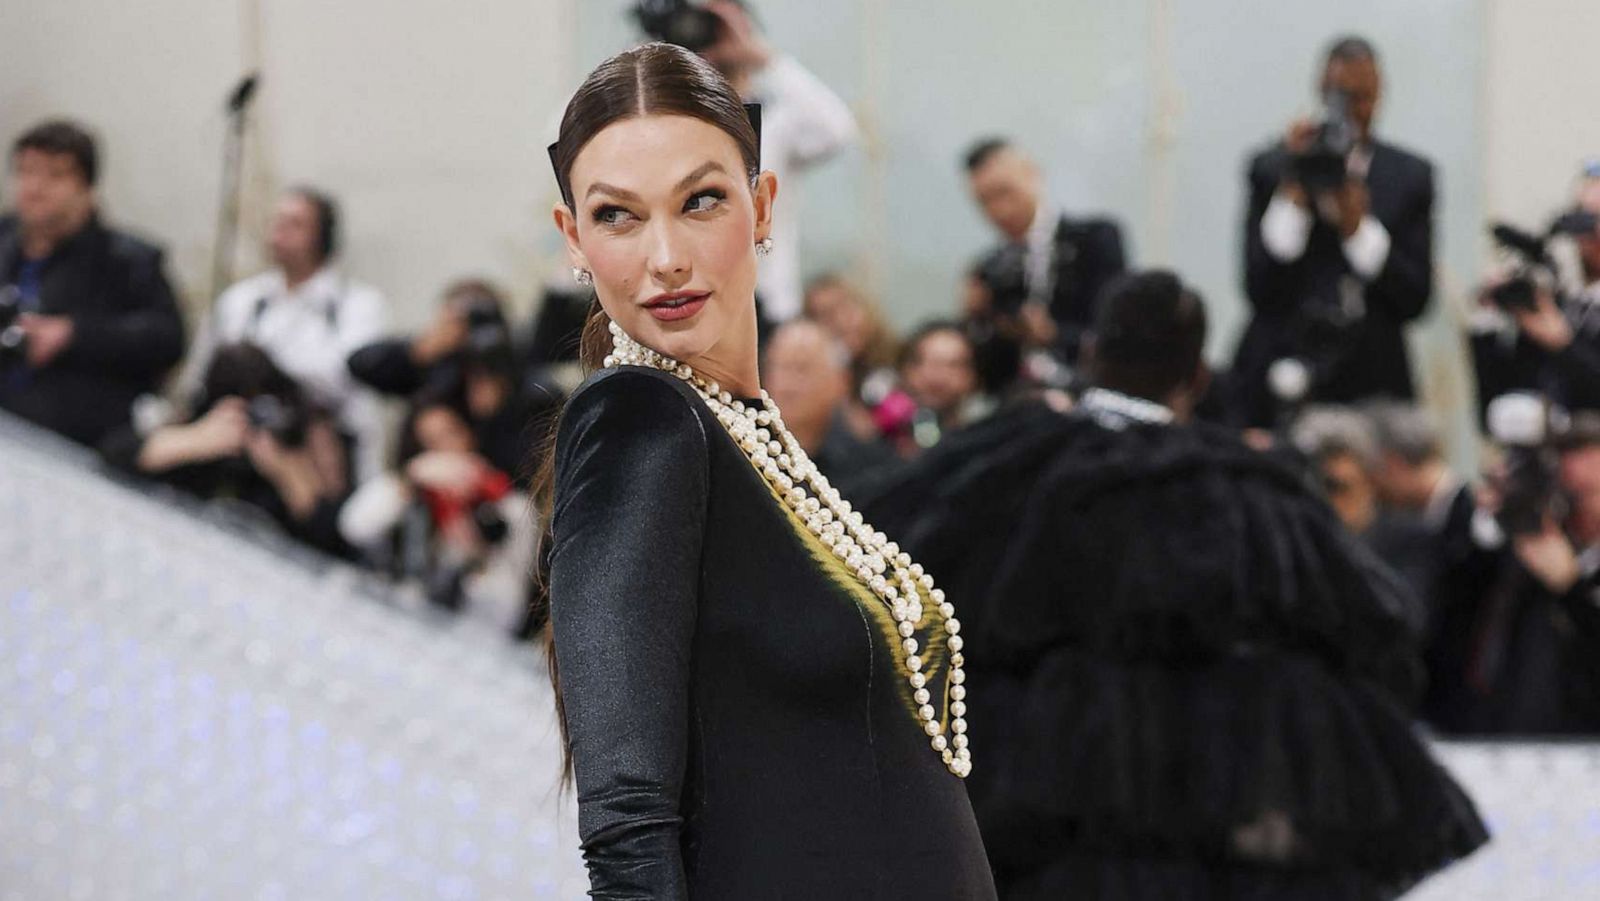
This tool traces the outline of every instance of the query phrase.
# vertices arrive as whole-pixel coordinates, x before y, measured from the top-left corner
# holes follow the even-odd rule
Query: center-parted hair
[[[738,147],[748,180],[753,186],[760,169],[758,112],[749,110],[728,81],[703,58],[679,46],[663,43],[648,43],[615,55],[596,67],[572,96],[562,117],[559,138],[548,150],[562,199],[574,215],[578,213],[571,183],[572,166],[585,146],[605,128],[620,121],[650,115],[681,115],[707,122],[730,136]],[[548,552],[551,542],[549,527],[553,498],[554,439],[561,417],[554,417],[531,489],[542,521],[533,604],[548,611]],[[598,369],[610,348],[609,320],[596,298],[591,303],[580,341],[579,362],[586,373]],[[556,707],[565,749],[563,777],[570,780],[571,764],[564,708],[561,703],[556,658],[547,629],[547,663],[556,693]]]
[[[681,115],[707,122],[730,136],[738,147],[749,181],[753,184],[759,173],[760,161],[758,128],[738,93],[718,71],[698,55],[674,44],[648,43],[610,57],[593,70],[570,99],[562,117],[558,139],[548,150],[562,200],[576,215],[577,209],[570,178],[573,165],[584,147],[605,128],[620,121],[650,115]],[[610,347],[609,320],[596,299],[592,304],[580,339],[579,360],[585,372],[597,369]]]
[[[1094,350],[1091,362],[1091,378],[1100,387],[1162,403],[1176,390],[1194,378],[1200,367],[1208,322],[1203,300],[1174,274],[1162,269],[1127,275],[1112,283],[1103,294],[1095,327]]]

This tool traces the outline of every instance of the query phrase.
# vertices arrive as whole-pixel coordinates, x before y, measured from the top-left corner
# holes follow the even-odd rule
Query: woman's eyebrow
[[[713,160],[702,164],[679,181],[674,188],[675,193],[686,190],[703,177],[713,172],[721,172],[726,174],[726,169],[718,162]]]
[[[688,174],[675,185],[674,192],[684,191],[705,176],[714,172],[726,174],[727,170],[722,164],[713,160],[702,164]],[[591,184],[585,195],[585,199],[598,192],[609,194],[624,200],[639,201],[640,197],[634,192],[602,182],[596,182]]]
[[[591,184],[585,195],[586,199],[597,192],[606,193],[625,200],[637,201],[641,198],[635,193],[631,191],[600,182],[596,182]]]

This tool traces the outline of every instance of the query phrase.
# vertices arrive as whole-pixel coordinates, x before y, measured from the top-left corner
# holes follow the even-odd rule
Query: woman
[[[961,778],[969,771],[959,620],[920,566],[860,519],[810,464],[758,382],[754,293],[758,250],[768,245],[777,180],[761,170],[752,118],[727,83],[698,57],[674,45],[650,44],[618,55],[597,68],[572,97],[551,155],[564,201],[553,210],[580,282],[597,292],[582,351],[587,365],[602,367],[573,394],[555,435],[549,585],[553,651],[579,802],[580,831],[595,898],[993,898],[992,883]]]

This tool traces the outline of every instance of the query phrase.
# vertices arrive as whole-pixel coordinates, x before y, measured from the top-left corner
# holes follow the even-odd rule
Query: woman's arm
[[[679,839],[682,820],[679,808],[688,737],[690,672],[708,484],[707,438],[688,400],[661,376],[621,370],[589,386],[573,398],[558,433],[551,566],[551,618],[578,790],[580,834],[595,899],[681,899],[687,894]]]

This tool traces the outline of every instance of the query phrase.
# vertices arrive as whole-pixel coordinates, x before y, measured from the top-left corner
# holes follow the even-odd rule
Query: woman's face
[[[618,121],[602,130],[581,149],[569,174],[575,210],[558,203],[554,215],[566,238],[573,263],[592,272],[596,293],[604,311],[632,337],[659,352],[699,368],[727,369],[755,355],[755,244],[769,234],[776,180],[764,172],[752,190],[735,140],[716,126],[696,118],[677,115],[650,115]]]

